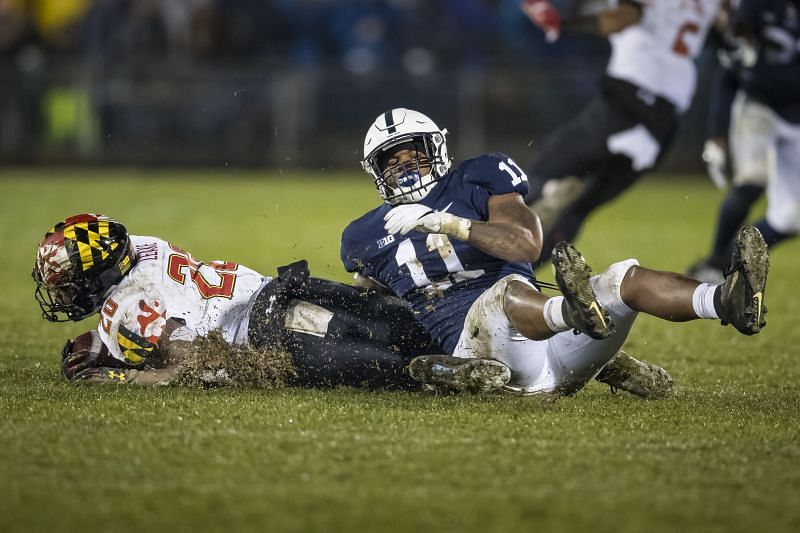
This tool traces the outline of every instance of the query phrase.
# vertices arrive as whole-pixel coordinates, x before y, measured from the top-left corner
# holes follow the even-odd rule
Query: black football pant
[[[250,337],[261,339],[256,344],[268,345],[278,341],[291,353],[297,373],[293,385],[321,387],[344,386],[389,389],[416,389],[420,386],[405,374],[404,370],[411,359],[418,355],[439,352],[405,303],[394,297],[380,296],[373,292],[326,280],[309,278],[287,304],[300,300],[317,305],[333,313],[324,337],[287,329],[283,325],[285,308],[276,319],[261,320],[260,313],[251,314]],[[258,298],[268,298],[270,293],[266,289]]]
[[[641,175],[643,171],[634,170],[631,159],[625,155],[610,152],[608,148],[609,137],[642,124],[659,143],[658,161],[671,143],[677,127],[677,116],[674,106],[662,98],[652,96],[644,101],[638,88],[627,82],[607,77],[603,81],[601,93],[592,99],[579,115],[559,128],[547,137],[535,155],[529,174],[531,190],[525,201],[529,206],[541,198],[543,185],[549,180],[575,176],[583,181],[583,187],[578,197],[558,213],[553,226],[545,231],[543,247],[538,266],[550,259],[553,247],[559,241],[574,241],[586,218],[597,207],[615,198],[633,184]]]

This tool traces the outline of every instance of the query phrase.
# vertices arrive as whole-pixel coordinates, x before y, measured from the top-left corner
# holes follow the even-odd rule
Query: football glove
[[[386,222],[384,227],[388,233],[405,235],[413,230],[429,233],[441,233],[465,241],[469,238],[471,227],[471,220],[450,214],[434,211],[430,208],[421,204],[405,204],[393,208],[383,217]]]
[[[91,330],[80,335],[73,340],[67,340],[62,350],[61,372],[63,377],[69,380],[75,380],[78,374],[90,368],[103,366],[112,367],[121,366],[122,363],[113,358],[95,330]]]
[[[707,173],[714,184],[718,189],[723,190],[727,187],[727,179],[726,175],[727,165],[727,157],[725,148],[722,141],[712,138],[705,141],[702,157],[706,165]]]
[[[76,382],[101,383],[114,383],[119,384],[134,383],[136,374],[138,374],[138,371],[131,369],[105,367],[90,367],[79,372],[70,380]]]
[[[562,23],[561,18],[557,10],[549,0],[521,0],[520,8],[531,21],[544,32],[546,41],[549,43],[555,42],[560,36]]]

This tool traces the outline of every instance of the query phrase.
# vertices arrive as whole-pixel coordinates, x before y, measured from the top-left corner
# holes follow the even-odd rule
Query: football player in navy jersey
[[[538,289],[531,265],[541,254],[542,233],[538,217],[523,201],[528,189],[526,175],[511,158],[499,152],[469,159],[451,169],[444,131],[422,113],[398,107],[380,115],[370,127],[365,138],[363,168],[372,176],[383,203],[349,224],[342,234],[341,258],[347,271],[356,273],[356,284],[389,291],[410,303],[417,319],[448,355],[416,357],[410,365],[411,376],[420,381],[463,388],[463,380],[484,380],[487,389],[500,387],[524,393],[552,392],[569,394],[581,389],[592,377],[648,398],[672,393],[672,380],[664,370],[619,352],[638,311],[676,322],[699,318],[720,319],[745,334],[755,334],[765,325],[763,299],[768,267],[767,249],[759,232],[749,225],[739,232],[733,261],[739,275],[731,276],[721,285],[703,284],[679,274],[653,271],[640,267],[634,258],[617,263],[595,277],[581,255],[570,243],[558,242],[552,254],[560,296],[547,298]]]
[[[720,209],[717,226],[710,255],[690,268],[689,274],[706,282],[721,279],[728,262],[731,242],[737,229],[746,218],[751,207],[767,189],[768,193],[768,206],[766,218],[754,224],[764,236],[768,245],[776,244],[800,232],[800,98],[800,0],[741,0],[731,15],[728,33],[733,44],[731,51],[722,56],[730,66],[730,77],[738,90],[732,98],[731,121],[728,143],[733,164],[733,184]],[[722,99],[726,93],[724,84],[717,97]]]

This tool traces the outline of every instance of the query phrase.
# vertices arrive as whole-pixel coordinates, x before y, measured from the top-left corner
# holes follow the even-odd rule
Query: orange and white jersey
[[[684,112],[690,106],[696,87],[697,77],[694,59],[700,52],[708,32],[721,4],[721,0],[637,0],[642,6],[642,16],[638,23],[610,36],[612,53],[606,72],[609,76],[627,81],[673,103],[680,112]]]
[[[205,335],[214,330],[219,330],[227,342],[238,344],[246,342],[247,336],[248,315],[258,291],[272,279],[235,263],[216,261],[205,263],[194,259],[189,253],[158,238],[131,235],[130,239],[135,250],[136,264],[107,297],[100,312],[99,334],[113,356],[128,363],[137,364],[144,362],[155,347],[169,318],[181,320],[186,324],[180,330],[183,341]]]

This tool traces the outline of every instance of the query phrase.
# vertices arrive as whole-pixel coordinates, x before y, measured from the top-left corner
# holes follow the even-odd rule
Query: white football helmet
[[[371,175],[381,198],[392,204],[412,203],[420,201],[429,193],[437,180],[446,175],[451,166],[445,138],[447,130],[442,130],[427,116],[419,112],[403,108],[394,108],[382,114],[372,123],[365,137],[363,167],[366,172]],[[396,152],[400,145],[408,145],[407,148],[417,150],[418,156],[409,160],[389,165],[387,164],[391,155]]]

